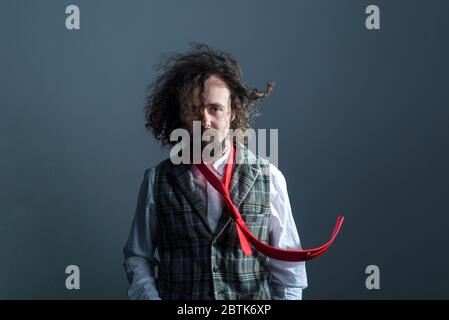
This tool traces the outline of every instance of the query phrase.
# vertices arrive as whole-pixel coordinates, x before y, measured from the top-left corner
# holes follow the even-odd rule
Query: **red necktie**
[[[260,252],[265,255],[272,258],[285,261],[303,261],[315,258],[323,254],[331,246],[339,231],[344,220],[344,216],[338,216],[337,221],[329,241],[323,245],[314,249],[302,250],[288,250],[274,247],[262,242],[255,237],[248,228],[242,218],[238,209],[232,201],[229,191],[234,164],[234,156],[235,152],[233,144],[231,147],[230,161],[225,164],[225,174],[223,182],[210,170],[208,166],[203,163],[195,165],[211,185],[224,197],[227,208],[230,212],[236,223],[236,227],[242,250],[246,256],[250,256],[252,252],[249,242]]]

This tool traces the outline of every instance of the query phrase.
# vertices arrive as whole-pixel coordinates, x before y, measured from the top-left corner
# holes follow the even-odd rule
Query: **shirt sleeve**
[[[269,220],[269,237],[270,245],[284,249],[294,249],[298,250],[302,249],[295,222],[293,216],[287,190],[286,180],[280,171],[274,165],[270,165],[270,196],[271,214]],[[302,290],[307,287],[307,278],[305,266],[305,262],[295,262],[283,261],[269,258],[269,266],[271,274],[270,288],[272,291],[272,300],[298,300],[302,299]]]
[[[123,263],[127,276],[129,284],[128,293],[129,298],[135,300],[160,300],[155,281],[154,269],[158,262],[154,255],[157,247],[157,217],[155,213],[154,190],[154,184],[155,166],[145,171],[143,180],[140,187],[135,214],[128,239],[123,251],[125,261]]]

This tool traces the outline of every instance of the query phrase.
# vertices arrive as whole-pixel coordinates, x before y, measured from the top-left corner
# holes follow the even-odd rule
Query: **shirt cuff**
[[[155,280],[152,263],[151,261],[144,259],[140,257],[132,257],[125,260],[124,265],[128,278],[129,284],[128,293],[128,297],[132,300],[160,300],[157,288],[156,287]]]

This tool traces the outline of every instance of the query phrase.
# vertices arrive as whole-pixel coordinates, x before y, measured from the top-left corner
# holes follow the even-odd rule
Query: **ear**
[[[235,113],[233,109],[231,112],[231,124],[233,122],[235,118]]]

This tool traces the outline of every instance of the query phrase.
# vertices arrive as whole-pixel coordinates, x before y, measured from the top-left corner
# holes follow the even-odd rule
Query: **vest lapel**
[[[248,194],[255,182],[260,172],[259,166],[258,166],[255,155],[247,148],[241,145],[240,147],[236,147],[236,154],[235,156],[236,162],[234,166],[234,171],[232,177],[230,191],[230,196],[234,203],[238,208]]]
[[[253,186],[260,172],[255,163],[254,165],[246,164],[239,164],[235,166],[231,183],[231,188],[230,193],[231,199],[238,208],[246,197]]]
[[[212,235],[213,233],[211,229],[207,220],[207,212],[200,197],[193,178],[192,168],[191,165],[181,164],[179,165],[172,165],[172,174],[175,180],[175,184],[174,187],[178,187],[187,200],[190,204],[205,226]]]

